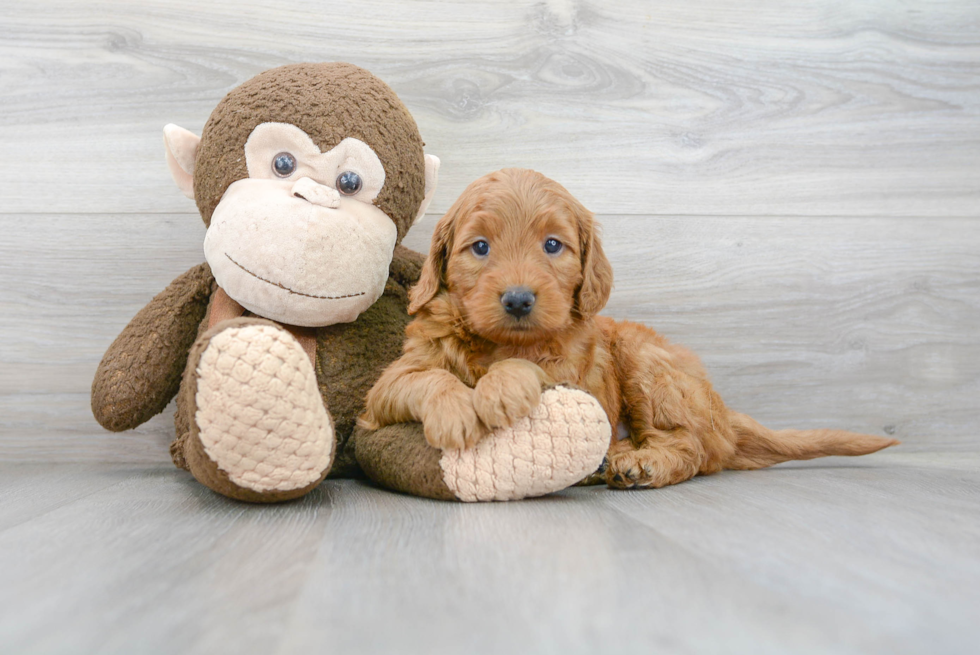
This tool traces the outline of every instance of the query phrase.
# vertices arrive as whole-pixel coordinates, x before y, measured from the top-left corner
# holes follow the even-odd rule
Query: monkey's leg
[[[559,386],[543,391],[539,405],[528,417],[518,420],[512,427],[496,429],[467,450],[440,450],[427,445],[420,422],[389,425],[373,432],[358,428],[354,436],[355,453],[358,462],[368,477],[377,483],[391,489],[424,497],[471,502],[512,500],[543,495],[572,486],[593,472],[601,465],[609,445],[611,429],[603,409],[596,399],[584,391]]]
[[[223,321],[200,336],[192,348],[178,398],[177,439],[171,448],[176,465],[186,468],[203,484],[224,496],[252,502],[278,502],[302,496],[322,482],[332,463],[335,447],[333,423],[319,391],[313,365],[297,339],[270,320],[243,318]]]

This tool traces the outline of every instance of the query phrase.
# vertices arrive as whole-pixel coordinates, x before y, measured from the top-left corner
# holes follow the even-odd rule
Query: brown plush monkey
[[[554,407],[519,426],[490,435],[483,449],[447,454],[426,446],[419,424],[403,424],[351,438],[367,392],[386,365],[398,357],[408,322],[406,289],[418,279],[422,257],[398,244],[432,200],[439,160],[426,154],[414,120],[392,90],[372,74],[351,64],[295,64],[264,72],[231,91],[213,111],[200,138],[172,124],[164,129],[168,165],[179,188],[195,201],[208,228],[204,244],[206,262],[182,275],[138,313],[110,347],[98,368],[92,388],[92,413],[105,428],[116,431],[134,428],[159,412],[177,395],[176,438],[171,447],[172,460],[214,491],[244,501],[273,502],[302,496],[328,476],[357,475],[359,464],[376,481],[396,489],[435,497],[471,500],[517,498],[561,489],[589,474],[601,462],[610,429],[593,399],[580,391],[556,389],[547,396]],[[582,423],[572,446],[551,436],[570,422]]]

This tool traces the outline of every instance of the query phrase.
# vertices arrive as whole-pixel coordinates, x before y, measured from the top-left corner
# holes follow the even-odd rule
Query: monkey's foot
[[[496,429],[470,449],[441,451],[426,444],[421,424],[413,423],[388,426],[374,432],[360,431],[355,440],[357,460],[367,475],[378,483],[396,490],[428,497],[469,502],[514,500],[548,494],[573,485],[595,471],[602,463],[610,442],[611,429],[604,411],[596,399],[584,391],[559,386],[543,391],[539,404],[528,417],[518,420],[512,427]]]
[[[211,489],[232,498],[256,502],[275,502],[302,496],[321,482],[331,467],[335,442],[332,422],[321,397],[312,363],[300,344],[288,332],[269,322],[239,319],[224,323],[202,337],[203,349],[196,349],[191,355],[200,353],[195,368],[191,432],[184,448],[187,465],[196,478]]]

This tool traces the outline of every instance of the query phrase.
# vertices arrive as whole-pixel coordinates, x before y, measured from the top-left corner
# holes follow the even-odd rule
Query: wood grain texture
[[[48,466],[27,471],[36,481],[54,481],[56,490],[46,489],[49,506],[32,520],[0,531],[3,589],[0,598],[0,641],[7,652],[257,652],[271,652],[282,636],[291,606],[290,600],[307,581],[306,563],[315,554],[329,509],[322,490],[316,490],[300,502],[278,507],[250,506],[218,497],[172,467],[145,468],[63,469]],[[73,475],[77,483],[110,484],[87,495],[79,495],[58,480]],[[74,498],[63,504],[52,502],[59,492]],[[10,488],[4,469],[2,489]]]
[[[432,208],[441,213],[469,181],[496,168],[518,165],[537,169],[563,182],[597,213],[692,215],[976,216],[980,209],[977,172],[980,156],[980,4],[967,0],[933,3],[831,0],[791,5],[773,0],[734,4],[721,0],[693,4],[556,0],[430,1],[406,3],[372,0],[350,5],[301,0],[285,5],[257,1],[183,2],[156,0],[89,3],[41,0],[6,6],[0,32],[0,97],[0,212],[181,212],[192,205],[173,189],[163,162],[161,130],[170,121],[198,131],[217,101],[234,86],[266,68],[290,62],[344,60],[366,66],[391,84],[416,116],[429,150],[443,158],[442,189]]]
[[[4,6],[0,38],[0,652],[309,653],[647,653],[964,653],[980,640],[980,331],[980,5],[970,0],[668,3],[584,0],[365,0],[359,3],[152,0],[87,3],[41,0]],[[202,260],[203,224],[172,183],[164,163],[161,130],[170,121],[199,132],[215,103],[231,88],[266,68],[299,60],[360,63],[391,84],[415,115],[429,150],[444,161],[432,215],[412,231],[405,244],[424,252],[436,218],[472,179],[504,165],[536,168],[560,181],[600,216],[617,283],[606,314],[649,324],[701,354],[726,402],[774,427],[841,427],[900,437],[904,445],[857,460],[834,458],[701,478],[661,491],[619,492],[589,487],[521,503],[466,506],[397,496],[354,481],[329,481],[298,502],[272,507],[247,506],[214,495],[169,463],[172,407],[136,431],[110,435],[90,417],[88,389],[101,354],[130,318],[172,279]]]
[[[606,315],[647,323],[701,355],[726,402],[774,427],[837,427],[895,436],[914,444],[977,435],[980,417],[980,265],[980,222],[970,219],[842,218],[682,217],[602,216],[605,246],[616,272],[616,285]],[[107,347],[136,311],[180,273],[201,261],[202,224],[195,215],[113,216],[27,215],[0,217],[0,309],[9,320],[0,325],[0,397],[1,456],[8,459],[167,461],[166,447],[172,432],[167,413],[136,432],[110,436],[94,423],[87,403],[93,370]],[[428,217],[409,234],[407,245],[425,251],[436,217]]]
[[[973,448],[971,470],[954,474],[924,452],[911,467],[894,460],[895,450],[858,460],[827,460],[752,472],[729,472],[657,491],[619,492],[595,488],[572,489],[547,498],[504,504],[463,505],[399,496],[352,481],[329,481],[300,501],[276,507],[249,506],[216,496],[173,467],[121,467],[117,465],[0,465],[0,497],[28,497],[34,517],[17,521],[18,508],[0,502],[0,640],[8,652],[169,653],[460,653],[724,652],[729,653],[967,653],[980,635],[974,616],[980,609],[980,569],[975,554],[980,543],[980,452]]]

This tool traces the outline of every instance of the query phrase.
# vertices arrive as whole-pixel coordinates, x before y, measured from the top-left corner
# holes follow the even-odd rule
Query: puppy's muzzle
[[[536,297],[532,291],[526,287],[510,287],[502,294],[500,300],[507,313],[519,319],[529,314],[532,310],[535,303]]]

